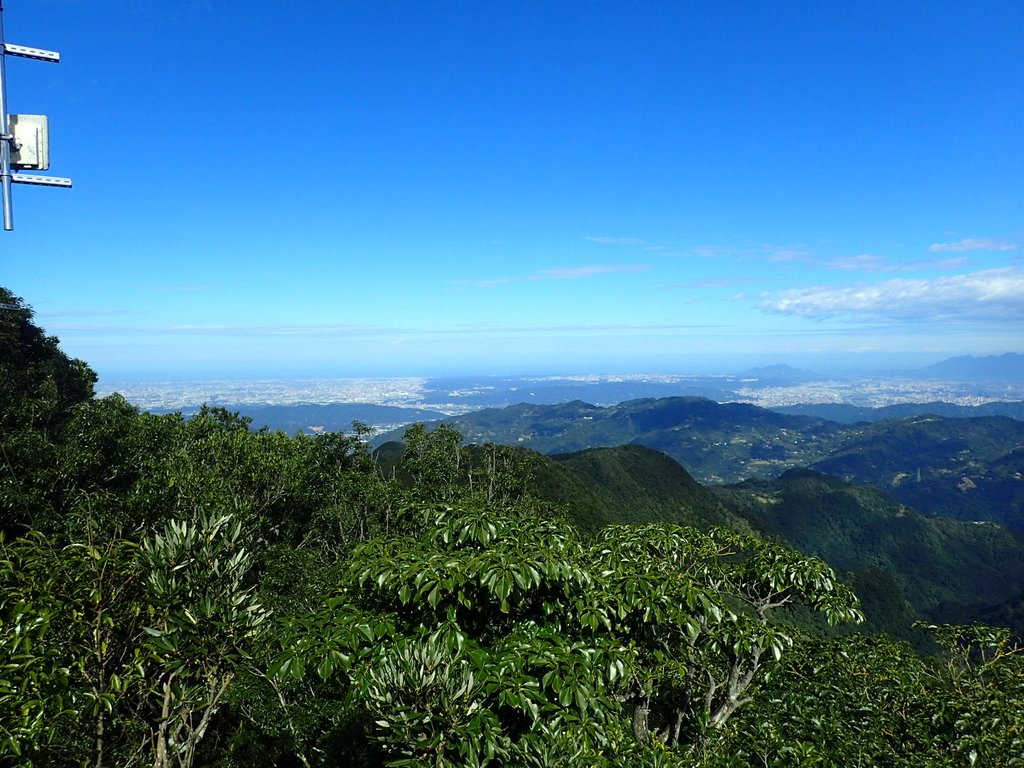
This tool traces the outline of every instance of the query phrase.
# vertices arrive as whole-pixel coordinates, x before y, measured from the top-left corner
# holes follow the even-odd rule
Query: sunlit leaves
[[[920,767],[980,765],[1010,766],[1024,763],[1022,735],[1024,722],[1024,670],[1002,630],[978,626],[958,627],[940,625],[927,628],[955,650],[934,658],[922,659],[905,645],[884,636],[866,637],[857,635],[827,640],[800,639],[766,677],[758,697],[733,720],[735,726],[722,730],[708,751],[723,758],[708,760],[708,766],[732,765],[723,756],[730,755],[747,764],[794,766],[809,764],[836,765],[895,765]],[[979,644],[990,652],[983,662]]]
[[[465,504],[420,507],[422,536],[367,541],[354,549],[347,581],[325,608],[289,625],[287,641],[271,668],[272,675],[300,677],[312,668],[321,679],[343,674],[372,714],[378,737],[399,764],[427,761],[440,765],[483,764],[507,754],[530,764],[543,747],[536,737],[558,724],[577,733],[576,747],[593,758],[621,738],[635,706],[649,708],[656,698],[661,711],[677,711],[670,741],[678,743],[684,722],[722,724],[742,703],[755,674],[767,661],[778,661],[792,644],[789,635],[764,620],[781,595],[807,603],[835,594],[836,609],[855,617],[856,600],[836,587],[835,575],[824,564],[750,537],[741,539],[674,526],[610,527],[589,545],[569,525],[525,514]]]
[[[198,743],[206,732],[204,722],[216,711],[235,673],[235,667],[248,653],[265,625],[269,614],[260,604],[247,577],[254,560],[245,545],[249,536],[240,522],[229,515],[201,514],[196,519],[172,519],[160,531],[144,539],[140,548],[151,605],[152,624],[144,629],[147,637],[144,646],[152,656],[149,684],[152,698],[160,702],[161,719],[155,735],[158,754],[174,754],[181,765],[191,764]]]

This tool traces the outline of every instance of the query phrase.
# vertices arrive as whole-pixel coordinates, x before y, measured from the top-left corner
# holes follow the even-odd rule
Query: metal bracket
[[[7,43],[3,43],[4,52],[8,55],[55,63],[60,63],[60,53],[58,52]]]
[[[49,166],[48,155],[48,138],[45,125],[46,116],[33,116],[41,119],[41,126],[34,129],[35,152],[32,157],[21,158],[18,143],[27,137],[18,135],[17,129],[12,130],[11,122],[20,116],[8,116],[5,67],[4,63],[7,55],[53,63],[60,63],[60,54],[54,51],[12,44],[5,42],[2,22],[3,0],[0,0],[0,201],[2,201],[3,229],[9,231],[14,229],[13,218],[12,183],[17,183],[43,186],[72,187],[71,179],[65,178],[18,174],[11,171],[20,168],[32,170],[47,170]],[[12,157],[17,152],[19,157]]]
[[[13,183],[19,183],[40,186],[49,186],[69,188],[72,187],[72,179],[61,177],[54,177],[13,173],[9,176]]]

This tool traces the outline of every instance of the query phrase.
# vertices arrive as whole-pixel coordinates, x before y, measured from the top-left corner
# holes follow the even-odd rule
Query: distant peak
[[[953,357],[924,368],[923,372],[933,377],[976,379],[982,378],[1019,380],[1024,379],[1024,354],[1014,353],[1005,353],[1000,355],[976,357],[971,355]]]

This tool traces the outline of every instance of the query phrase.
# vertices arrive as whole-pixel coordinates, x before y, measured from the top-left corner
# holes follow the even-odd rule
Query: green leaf
[[[317,674],[322,680],[326,680],[333,674],[334,668],[333,662],[331,658],[325,657],[320,663],[317,668]]]

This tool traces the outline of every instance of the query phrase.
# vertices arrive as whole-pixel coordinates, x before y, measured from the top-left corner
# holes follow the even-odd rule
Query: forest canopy
[[[246,418],[207,407],[191,418],[143,413],[118,396],[94,397],[95,374],[37,326],[23,300],[0,288],[0,301],[20,308],[0,313],[0,766],[473,766],[1020,765],[1024,751],[1024,662],[1009,630],[982,626],[928,625],[939,652],[925,656],[891,637],[858,633],[863,611],[854,592],[827,563],[741,529],[581,519],[579,511],[540,498],[537,454],[499,445],[466,446],[454,429],[411,427],[401,450],[386,457],[369,451],[361,424],[347,434],[295,435],[252,429]]]

